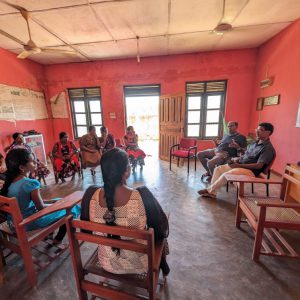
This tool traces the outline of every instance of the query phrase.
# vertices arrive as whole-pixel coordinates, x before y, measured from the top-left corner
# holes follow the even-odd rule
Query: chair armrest
[[[257,206],[264,207],[274,207],[291,208],[296,208],[300,209],[300,203],[287,203],[283,201],[275,199],[273,200],[256,200],[255,203]]]
[[[271,180],[263,178],[259,178],[245,175],[239,175],[227,174],[225,173],[224,175],[227,181],[231,182],[250,183],[259,183],[278,184],[282,184],[282,180]]]
[[[197,149],[197,146],[192,146],[194,147],[189,147],[188,150],[189,152],[194,149]]]
[[[170,148],[170,152],[173,148],[178,147],[179,149],[180,144],[174,144],[176,145],[172,145]]]
[[[25,219],[18,225],[23,226],[24,226],[35,221],[44,216],[52,213],[58,211],[66,209],[70,209],[74,206],[81,201],[84,193],[83,191],[77,191],[67,196],[62,199],[57,201],[53,204],[49,206],[48,206],[34,214],[30,216]]]

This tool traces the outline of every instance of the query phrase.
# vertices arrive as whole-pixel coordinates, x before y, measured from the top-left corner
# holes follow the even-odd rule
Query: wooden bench
[[[124,300],[143,299],[149,299],[154,300],[157,296],[157,288],[159,285],[161,291],[164,286],[165,281],[159,279],[160,269],[160,263],[164,246],[164,241],[157,244],[154,243],[154,235],[153,228],[147,231],[118,226],[111,226],[85,221],[74,220],[69,216],[67,226],[72,260],[79,299],[88,300],[88,292],[102,299],[120,299]],[[116,274],[105,271],[99,266],[98,261],[97,248],[84,265],[83,265],[80,252],[80,241],[86,242],[98,245],[103,245],[137,252],[146,254],[148,258],[148,271],[146,275],[124,274]],[[108,234],[118,235],[126,238],[126,240],[121,239],[119,240],[110,238],[106,236]],[[97,279],[88,276],[90,274],[96,275]],[[100,235],[95,233],[102,233],[106,235]],[[132,293],[132,288],[134,288],[135,293]],[[140,288],[138,294],[136,288]]]
[[[260,254],[275,256],[283,256],[293,258],[299,258],[300,256],[284,238],[280,233],[280,229],[300,231],[300,168],[296,166],[287,165],[283,177],[283,181],[277,181],[250,177],[243,175],[226,175],[226,180],[239,183],[239,190],[236,214],[236,227],[240,228],[242,216],[245,216],[247,222],[254,231],[255,235],[255,239],[252,257],[253,261],[258,261]],[[257,183],[280,184],[281,188],[280,197],[274,197],[246,196],[244,193],[244,183]]]

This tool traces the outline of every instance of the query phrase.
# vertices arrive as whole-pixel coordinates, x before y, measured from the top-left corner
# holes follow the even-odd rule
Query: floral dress
[[[141,149],[139,148],[137,143],[135,142],[137,139],[137,135],[127,134],[124,137],[124,138],[130,145],[126,147],[126,151],[129,157],[130,162],[133,168],[135,168],[138,163],[141,166],[145,165],[144,160],[144,159],[146,156],[145,152]]]
[[[79,169],[80,168],[78,158],[75,152],[77,152],[77,151],[76,147],[72,141],[68,141],[64,146],[60,141],[54,145],[52,153],[53,153],[54,159],[54,164],[58,173],[61,178],[66,178],[74,175]],[[68,156],[71,154],[73,155],[68,159],[63,160],[62,158],[55,156]]]

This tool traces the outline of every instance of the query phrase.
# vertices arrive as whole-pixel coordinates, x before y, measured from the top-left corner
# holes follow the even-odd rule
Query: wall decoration
[[[263,109],[264,103],[264,98],[262,97],[258,98],[257,99],[257,103],[256,110],[259,111]]]
[[[296,123],[296,127],[300,127],[300,100],[299,103],[297,116]]]
[[[45,99],[43,92],[40,92],[22,88],[0,84],[0,119],[9,120],[26,120],[47,119],[48,117],[47,109]]]
[[[263,106],[278,105],[280,102],[280,95],[275,95],[273,96],[265,97],[264,99]]]
[[[66,101],[66,95],[64,91],[63,91],[58,94],[57,94],[50,98],[51,107],[52,113],[53,118],[69,118],[68,109]]]

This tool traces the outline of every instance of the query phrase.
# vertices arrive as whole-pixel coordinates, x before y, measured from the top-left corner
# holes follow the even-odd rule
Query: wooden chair
[[[23,219],[17,200],[14,198],[7,198],[0,195],[0,212],[12,215],[15,231],[12,232],[6,221],[0,224],[0,246],[10,250],[10,254],[13,252],[22,256],[29,283],[34,287],[37,283],[37,274],[35,268],[39,271],[44,269],[68,248],[64,249],[60,246],[55,246],[47,240],[47,237],[66,222],[66,217],[64,217],[52,224],[44,228],[27,232],[25,230],[25,225],[29,224],[48,214],[65,209],[67,210],[67,215],[71,214],[70,210],[73,206],[81,201],[84,192],[78,191],[73,193],[25,219]],[[0,261],[4,258],[3,251],[0,247]],[[33,248],[35,253],[35,257],[32,252]],[[47,257],[47,261],[45,261],[45,256]],[[1,278],[1,269],[0,271],[0,280]]]
[[[189,162],[191,158],[194,158],[195,166],[195,172],[196,170],[197,157],[196,156],[197,152],[197,148],[196,143],[197,145],[197,140],[195,139],[182,138],[179,144],[176,144],[170,147],[170,153],[169,157],[170,163],[170,171],[171,169],[172,159],[173,157],[177,157],[177,166],[179,166],[179,162],[180,158],[187,158],[188,162],[188,166],[187,171],[189,174]]]
[[[255,178],[243,175],[225,175],[228,180],[240,183],[236,215],[236,227],[240,228],[241,221],[243,214],[246,218],[246,221],[254,231],[255,235],[255,239],[252,256],[253,261],[258,261],[260,254],[275,256],[282,256],[294,258],[300,258],[300,256],[284,238],[280,233],[279,229],[300,231],[300,167],[287,165],[283,177],[283,181],[274,181],[265,179]],[[244,193],[244,183],[257,183],[281,184],[281,190],[280,197],[262,197],[246,196]]]
[[[51,151],[50,151],[49,156],[52,166],[53,170],[55,179],[55,183],[58,184],[60,178],[58,173],[54,162],[54,158]],[[81,156],[80,149],[78,149],[78,153],[76,155],[78,159],[79,163],[78,175],[82,180],[83,178],[83,172],[82,165],[81,160],[82,162]]]
[[[147,299],[155,300],[157,296],[156,290],[159,284],[162,290],[164,283],[159,278],[160,268],[159,268],[164,245],[164,241],[158,244],[154,244],[154,235],[153,228],[147,231],[117,226],[110,226],[86,221],[74,220],[73,221],[71,215],[68,219],[67,226],[72,260],[79,299],[88,300],[88,292],[103,299],[129,299],[143,299],[140,294],[142,292],[147,292]],[[124,274],[113,274],[102,269],[98,264],[98,260],[97,249],[91,256],[83,266],[80,252],[79,241],[119,248],[137,252],[147,254],[148,258],[148,271],[146,275]],[[117,240],[96,233],[112,234],[128,238],[131,240]],[[142,289],[138,295],[136,288]],[[86,277],[90,274],[96,275],[97,279],[93,276]],[[135,294],[132,293],[132,288],[135,288]]]
[[[273,159],[270,164],[265,167],[262,173],[257,176],[257,178],[265,179],[265,178],[269,180],[271,175],[272,169],[273,164],[276,158],[276,151]],[[269,196],[269,183],[265,183],[266,189],[266,194],[268,198]],[[251,183],[251,187],[252,195],[254,192],[254,183]],[[233,183],[228,181],[227,182],[226,189],[227,193],[229,189],[229,183]],[[238,188],[237,190],[237,195],[238,193]]]

